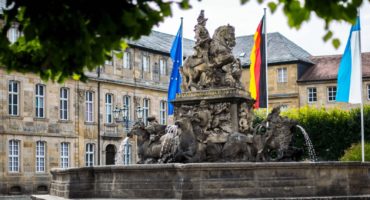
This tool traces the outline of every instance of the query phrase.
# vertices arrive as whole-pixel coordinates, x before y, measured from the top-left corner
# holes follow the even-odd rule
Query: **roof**
[[[272,33],[267,33],[267,43],[268,49],[267,47],[268,62],[269,64],[287,62],[296,62],[300,61],[309,63],[313,63],[312,62],[309,57],[311,56],[309,53],[291,41],[278,32]],[[244,36],[236,37],[236,45],[233,50],[234,57],[239,58],[243,66],[250,65],[250,53],[253,46],[254,41],[253,39],[253,35]]]
[[[144,48],[150,49],[166,53],[170,53],[170,50],[172,46],[172,43],[175,37],[176,36],[156,31],[152,31],[149,36],[142,36],[139,40],[133,41],[134,40],[128,41],[129,44]],[[184,53],[183,51],[184,56],[188,56],[193,54],[193,50],[194,42],[193,40],[183,38],[183,47]]]
[[[268,37],[268,61],[271,65],[273,63],[292,62],[296,62],[300,61],[309,63],[313,63],[309,58],[312,56],[306,51],[276,31],[275,33],[269,33],[267,37]],[[152,31],[149,36],[142,36],[139,40],[133,41],[129,41],[129,44],[144,48],[160,51],[165,53],[169,53],[175,36],[168,34],[156,31]],[[250,54],[253,44],[253,35],[244,36],[236,37],[236,45],[233,49],[233,53],[235,58],[240,58],[242,66],[246,66],[250,64]],[[183,42],[184,52],[184,56],[188,56],[193,54],[193,47],[195,43],[193,40],[188,39],[184,39]]]
[[[332,80],[336,80],[337,78],[338,69],[339,65],[342,55],[329,55],[325,56],[313,56],[310,58],[315,64],[307,69],[306,71],[301,77],[297,82],[319,81]],[[370,77],[370,52],[365,52],[367,53],[362,53],[362,67],[363,77]]]

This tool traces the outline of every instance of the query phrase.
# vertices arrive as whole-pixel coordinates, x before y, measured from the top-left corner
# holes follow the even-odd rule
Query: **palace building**
[[[127,131],[138,118],[137,110],[145,123],[147,116],[155,116],[159,123],[167,125],[167,91],[172,64],[169,54],[174,36],[155,31],[148,36],[144,36],[137,41],[129,41],[129,48],[123,51],[122,59],[112,54],[113,58],[95,71],[86,73],[90,79],[86,82],[68,80],[62,84],[42,81],[36,74],[8,73],[0,67],[0,194],[14,194],[47,193],[49,189],[51,168],[87,167],[97,165],[108,165],[115,164],[115,158],[122,142],[126,137]],[[337,67],[341,56],[313,56],[289,40],[279,33],[269,33],[268,38],[268,76],[269,106],[298,107],[308,105],[330,107],[348,105],[335,103]],[[236,37],[236,46],[233,51],[235,57],[240,59],[243,67],[242,82],[247,90],[249,86],[249,56],[253,43],[253,35]],[[363,87],[365,103],[369,103],[370,79],[370,53],[363,53],[364,82]],[[135,140],[131,139],[129,143],[131,152],[125,154],[128,164],[137,162]],[[184,57],[193,55],[194,41],[184,38]],[[127,121],[116,120],[114,113],[115,109],[128,108]]]

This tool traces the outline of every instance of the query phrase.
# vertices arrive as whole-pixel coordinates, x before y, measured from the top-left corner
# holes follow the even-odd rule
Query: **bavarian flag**
[[[266,73],[266,57],[265,34],[264,27],[265,19],[265,15],[260,22],[254,35],[254,44],[250,56],[250,82],[249,91],[252,98],[256,100],[255,105],[254,103],[254,108],[267,108],[267,96]]]

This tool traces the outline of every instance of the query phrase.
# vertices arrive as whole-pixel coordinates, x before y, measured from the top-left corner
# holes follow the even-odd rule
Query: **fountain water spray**
[[[310,157],[310,160],[314,162],[318,160],[317,159],[315,151],[312,143],[310,139],[308,134],[302,126],[298,125],[297,126],[301,131],[301,132],[304,137],[307,149],[308,149],[308,153]]]

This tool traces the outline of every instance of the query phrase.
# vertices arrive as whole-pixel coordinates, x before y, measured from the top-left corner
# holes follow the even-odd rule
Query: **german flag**
[[[265,68],[266,60],[266,55],[264,23],[264,16],[258,26],[256,31],[254,35],[254,43],[250,57],[250,84],[249,91],[252,98],[256,100],[255,105],[254,103],[254,108],[267,108],[267,96],[266,73],[266,66]]]

